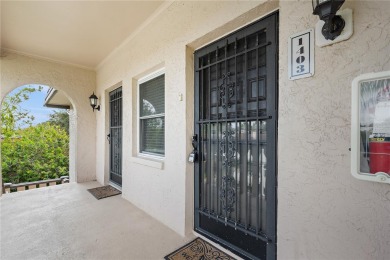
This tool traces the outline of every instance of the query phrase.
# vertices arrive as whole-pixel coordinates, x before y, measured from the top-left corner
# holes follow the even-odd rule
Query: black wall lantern
[[[98,98],[94,93],[93,91],[93,93],[89,98],[91,107],[93,108],[93,112],[96,108],[96,110],[100,111],[100,105],[96,104],[98,103]]]
[[[336,14],[344,2],[346,0],[312,0],[313,10],[313,14],[318,15],[325,23],[322,29],[322,33],[326,40],[333,40],[339,36],[344,28],[345,24],[344,19],[340,16]]]

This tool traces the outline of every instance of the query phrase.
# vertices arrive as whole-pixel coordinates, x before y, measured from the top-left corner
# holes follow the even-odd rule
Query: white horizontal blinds
[[[164,148],[165,144],[164,135],[165,122],[164,117],[157,118],[145,119],[141,120],[142,124],[143,133],[142,140],[142,148],[141,152],[143,152],[155,154],[164,155]]]
[[[165,105],[164,85],[165,75],[162,75],[141,84],[140,85],[140,90],[141,108],[141,112],[140,116],[142,117],[154,115],[165,114],[165,108],[164,103]]]
[[[164,155],[165,139],[165,100],[164,87],[165,75],[161,75],[157,77],[141,84],[140,85],[140,124],[141,146],[140,148],[142,153],[149,153],[161,155]]]

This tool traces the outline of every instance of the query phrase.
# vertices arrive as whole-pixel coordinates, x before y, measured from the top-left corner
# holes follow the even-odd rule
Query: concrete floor
[[[80,184],[72,183],[3,195],[0,199],[1,207],[1,226],[0,259],[4,260],[35,259],[106,259],[133,259],[137,260],[148,259],[162,259],[166,255],[193,239],[192,237],[182,237],[119,196],[96,200],[86,189],[101,186],[96,182],[91,182]]]

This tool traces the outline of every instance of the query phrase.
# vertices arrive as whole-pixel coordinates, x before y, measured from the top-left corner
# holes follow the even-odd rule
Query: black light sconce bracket
[[[331,37],[335,37],[333,40],[325,38],[324,33],[326,34],[328,33],[326,30],[327,26],[323,20],[318,21],[315,27],[315,44],[320,47],[324,47],[328,45],[332,45],[340,42],[348,40],[353,34],[353,11],[350,9],[345,9],[338,11],[336,17],[335,15],[333,23],[336,23],[335,27],[341,25],[337,25],[341,21],[338,21],[339,17],[342,19],[345,24],[343,29],[337,37],[335,35],[333,31],[332,33],[332,28],[329,29]]]
[[[337,12],[341,7],[346,0],[312,0],[313,10],[313,15],[318,15],[321,20],[325,22],[321,30],[322,34],[326,40],[334,41],[338,37],[341,35],[346,24],[346,23],[342,16],[337,14]]]

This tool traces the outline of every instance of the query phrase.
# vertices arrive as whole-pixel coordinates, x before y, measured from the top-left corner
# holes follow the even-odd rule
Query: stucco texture
[[[288,80],[287,65],[288,36],[314,27],[319,18],[311,14],[312,6],[310,1],[281,1],[280,6],[280,82],[279,89],[278,204],[278,259],[389,259],[390,253],[390,185],[357,180],[351,176],[350,164],[351,88],[352,80],[360,74],[390,70],[390,1],[347,1],[342,7],[353,9],[354,33],[349,40],[321,48],[315,46],[315,73],[314,77],[292,81]]]
[[[30,84],[40,84],[49,86],[64,92],[72,104],[72,110],[70,114],[70,173],[71,181],[82,182],[96,180],[95,165],[95,134],[93,133],[96,126],[96,119],[89,104],[88,96],[94,91],[96,84],[96,76],[95,72],[74,67],[8,52],[3,52],[1,59],[1,80],[0,93],[1,101],[9,92],[18,87]]]
[[[188,1],[181,1],[173,3],[150,24],[112,55],[97,71],[97,93],[106,100],[108,93],[117,82],[122,82],[123,98],[123,178],[122,189],[124,197],[183,236],[193,230],[193,164],[187,162],[187,157],[192,148],[190,143],[193,132],[193,50],[254,20],[275,8],[274,4],[264,6],[257,9],[261,2],[255,1],[237,1],[233,2],[217,1],[213,2],[207,1],[192,2]],[[158,68],[165,68],[165,157],[162,163],[162,169],[154,168],[143,164],[148,164],[148,160],[140,159],[137,153],[137,144],[139,139],[137,135],[138,124],[137,117],[138,112],[137,103],[137,80]],[[107,148],[106,136],[108,132],[107,126],[109,119],[107,114],[99,113],[97,124],[97,178],[99,182],[107,182]],[[179,100],[179,94],[183,94],[183,101]]]

